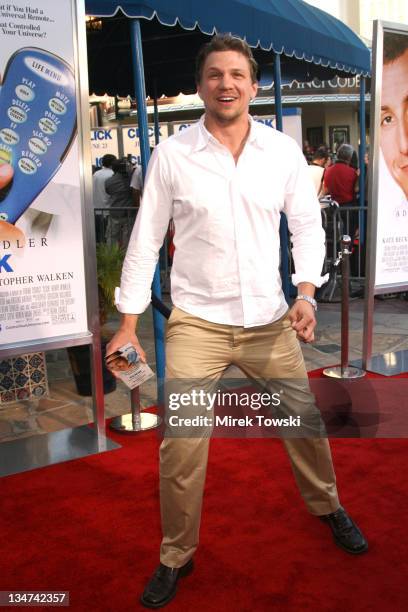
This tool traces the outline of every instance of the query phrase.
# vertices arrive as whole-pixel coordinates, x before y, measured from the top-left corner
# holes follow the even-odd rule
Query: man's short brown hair
[[[207,43],[202,46],[196,58],[196,70],[195,75],[196,83],[199,84],[201,80],[203,67],[208,56],[213,52],[232,51],[230,50],[240,53],[246,57],[248,61],[250,69],[251,79],[253,83],[257,82],[258,65],[253,56],[252,51],[248,44],[243,40],[237,37],[234,37],[228,34],[217,34]]]
[[[392,33],[393,32],[384,32],[384,40],[383,63],[388,64],[396,60],[408,50],[408,35]]]

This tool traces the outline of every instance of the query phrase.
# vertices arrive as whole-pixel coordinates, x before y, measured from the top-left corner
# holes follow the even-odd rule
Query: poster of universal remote
[[[81,210],[79,159],[76,125],[77,114],[75,87],[72,14],[71,0],[16,0],[10,3],[0,1],[0,237],[0,347],[10,343],[53,338],[86,332],[87,327]]]

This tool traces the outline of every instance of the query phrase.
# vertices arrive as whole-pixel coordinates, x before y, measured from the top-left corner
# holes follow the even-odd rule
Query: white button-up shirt
[[[117,305],[120,312],[138,314],[144,311],[150,302],[152,277],[170,218],[175,222],[175,252],[171,274],[171,296],[174,305],[191,314],[212,322],[248,327],[267,324],[281,317],[287,308],[282,289],[279,269],[280,257],[279,225],[281,211],[286,213],[293,243],[292,253],[297,273],[292,276],[293,284],[306,281],[321,287],[321,273],[325,250],[320,208],[306,162],[296,142],[288,136],[252,120],[248,138],[236,165],[230,151],[206,131],[203,116],[198,123],[159,144],[155,149],[149,165],[142,202],[130,240],[123,268],[120,291],[117,295]]]
[[[102,167],[101,169],[96,171],[93,175],[93,204],[94,208],[104,208],[108,207],[110,202],[110,198],[109,194],[105,191],[105,183],[107,179],[113,176],[113,170],[109,168]]]

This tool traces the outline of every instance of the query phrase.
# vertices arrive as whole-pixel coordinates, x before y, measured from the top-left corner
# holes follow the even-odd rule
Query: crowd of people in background
[[[358,192],[358,178],[359,174],[358,163],[358,157],[356,152],[352,145],[345,143],[340,144],[334,154],[326,144],[321,144],[314,150],[306,140],[304,143],[303,152],[310,167],[310,171],[315,185],[318,197],[322,197],[328,194],[341,205],[346,204],[357,204]],[[367,165],[368,159],[368,154],[366,154],[365,164]]]
[[[128,213],[127,209],[139,206],[143,185],[141,167],[133,165],[128,158],[117,159],[113,154],[105,154],[101,160],[101,169],[95,168],[93,174],[93,206],[96,211],[95,216],[96,242],[101,242],[105,240],[108,233],[111,241],[116,242],[124,247],[127,243],[132,225],[128,223]],[[109,215],[103,214],[105,208],[116,209],[110,211]]]
[[[303,151],[309,166],[318,197],[321,198],[328,195],[342,207],[354,207],[359,205],[359,167],[357,154],[353,146],[347,143],[342,143],[337,149],[334,155],[326,145],[322,144],[314,150],[305,140]],[[354,212],[349,213],[349,230],[353,238],[358,226],[358,218]],[[367,179],[368,153],[366,153],[364,162],[365,166],[365,205],[367,202]]]
[[[93,204],[95,220],[95,234],[97,243],[105,242],[117,244],[125,249],[127,247],[134,222],[140,203],[143,190],[143,180],[142,167],[132,163],[130,156],[118,159],[113,154],[106,154],[101,159],[101,168],[93,167]],[[172,220],[167,235],[167,246],[169,262],[170,264],[175,251],[173,242],[174,228]],[[150,152],[154,151],[152,146]]]
[[[319,199],[329,196],[340,206],[340,218],[342,222],[342,226],[338,228],[338,233],[351,235],[353,248],[351,262],[352,274],[358,276],[364,275],[364,254],[362,250],[358,256],[361,247],[359,222],[362,220],[356,207],[359,205],[359,177],[360,173],[357,154],[352,145],[345,143],[339,145],[334,155],[326,144],[322,144],[314,150],[306,140],[302,149],[308,163],[310,171]],[[366,153],[364,161],[365,167],[365,193],[364,204],[367,205],[367,181],[368,153]],[[366,214],[364,214],[364,228],[366,228]]]

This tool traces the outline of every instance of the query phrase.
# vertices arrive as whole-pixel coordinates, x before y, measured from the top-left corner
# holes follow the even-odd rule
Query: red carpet
[[[322,413],[330,438],[408,438],[407,398],[408,392],[408,372],[396,376],[388,377],[369,372],[365,377],[358,379],[341,380],[323,376],[322,369],[309,372],[311,387],[315,395],[318,407]]]
[[[408,604],[408,537],[406,524],[408,483],[405,473],[408,445],[407,440],[333,440],[332,445],[342,502],[366,533],[370,543],[369,554],[353,557],[334,546],[328,527],[307,513],[296,489],[284,451],[278,439],[217,440],[212,442],[201,536],[194,574],[181,582],[178,597],[166,609],[178,611],[317,611],[406,611]],[[0,590],[70,590],[72,611],[119,612],[140,609],[138,597],[146,580],[156,565],[160,538],[157,474],[157,439],[154,433],[148,432],[136,437],[112,435],[124,447],[104,454],[1,479],[1,533]]]

